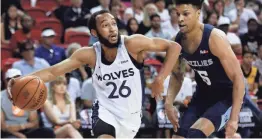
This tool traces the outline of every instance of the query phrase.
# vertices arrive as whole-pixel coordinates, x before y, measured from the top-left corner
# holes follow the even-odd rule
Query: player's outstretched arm
[[[159,96],[159,94],[163,92],[163,88],[156,86],[161,86],[166,78],[170,73],[175,64],[178,59],[179,55],[180,55],[181,47],[179,44],[172,41],[167,40],[159,38],[149,38],[145,36],[141,35],[131,35],[133,36],[128,37],[128,46],[129,44],[133,47],[130,48],[132,52],[136,53],[147,52],[145,51],[156,52],[166,52],[166,56],[164,64],[158,75],[155,79],[156,82],[153,83],[157,83],[152,86],[153,87],[157,87],[152,89],[152,97]]]
[[[233,100],[232,109],[230,117],[228,124],[226,128],[226,131],[228,135],[233,135],[231,134],[236,131],[233,130],[237,130],[238,118],[241,107],[242,104],[245,91],[244,88],[244,79],[243,74],[241,70],[240,64],[232,50],[228,40],[227,39],[225,33],[217,29],[214,29],[211,34],[211,37],[209,41],[210,49],[210,50],[214,55],[218,57],[227,75],[233,83]]]
[[[170,78],[169,85],[168,87],[166,100],[165,105],[165,110],[169,120],[170,120],[173,125],[174,130],[177,131],[178,126],[179,128],[178,121],[178,116],[177,114],[178,112],[173,105],[173,103],[177,95],[181,88],[183,82],[184,76],[184,71],[181,70],[181,67],[184,66],[184,60],[183,62],[180,58],[174,67],[173,66],[172,74]]]
[[[93,48],[90,48],[85,47],[81,48],[74,53],[73,52],[72,56],[65,60],[57,64],[50,67],[36,72],[31,74],[40,77],[44,82],[48,82],[54,80],[56,77],[64,74],[78,68],[83,65],[86,64],[93,66],[95,65],[95,52]]]

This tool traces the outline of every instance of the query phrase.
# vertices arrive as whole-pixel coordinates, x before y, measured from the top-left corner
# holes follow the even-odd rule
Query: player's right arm
[[[168,118],[173,125],[174,130],[177,131],[178,126],[179,128],[178,119],[178,114],[177,116],[178,111],[176,109],[173,105],[173,103],[175,99],[181,88],[183,82],[184,76],[184,71],[180,68],[184,66],[184,65],[183,61],[180,58],[174,67],[173,66],[172,74],[170,78],[169,84],[167,92],[167,95],[165,105],[166,115],[167,113]]]
[[[84,48],[81,48],[72,54],[72,56],[65,60],[55,65],[50,67],[36,72],[31,75],[33,75],[37,76],[45,82],[48,82],[54,80],[56,77],[72,71],[73,70],[78,68],[85,64],[90,65],[88,66],[94,67],[95,63],[95,58],[96,58],[95,54],[95,50],[92,48],[82,47]]]

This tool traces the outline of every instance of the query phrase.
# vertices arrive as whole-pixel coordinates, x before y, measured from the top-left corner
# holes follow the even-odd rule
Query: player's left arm
[[[132,47],[130,48],[132,52],[137,53],[137,54],[143,52],[166,52],[166,55],[164,64],[159,74],[158,78],[163,81],[166,79],[166,78],[171,72],[174,66],[177,61],[181,50],[181,46],[178,43],[171,41],[159,38],[149,38],[145,36],[136,34],[138,35],[133,35],[129,37],[128,38],[129,42]]]
[[[226,73],[229,78],[233,83],[233,100],[232,109],[230,117],[230,120],[237,121],[238,121],[238,118],[241,107],[242,104],[245,91],[244,86],[244,79],[243,74],[240,67],[240,64],[230,46],[229,42],[226,37],[225,33],[217,29],[213,29],[212,33],[211,31],[211,36],[209,40],[210,51],[216,56],[218,57]]]

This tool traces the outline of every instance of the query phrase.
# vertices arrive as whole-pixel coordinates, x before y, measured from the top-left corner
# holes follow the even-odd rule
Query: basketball
[[[44,83],[41,79],[35,76],[26,76],[15,80],[15,81],[11,89],[13,104],[21,109],[30,111],[32,110],[36,110],[42,107],[46,100],[47,96],[47,88]]]

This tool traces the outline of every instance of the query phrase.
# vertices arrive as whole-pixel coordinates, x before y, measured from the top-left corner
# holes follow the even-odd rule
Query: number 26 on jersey
[[[126,80],[124,80],[121,84],[119,88],[114,82],[110,82],[106,83],[106,86],[112,86],[113,88],[113,89],[108,97],[110,99],[115,99],[120,97],[118,96],[125,98],[126,98],[131,94],[131,90],[128,86],[124,85],[126,84]],[[117,91],[118,89],[118,93]]]

